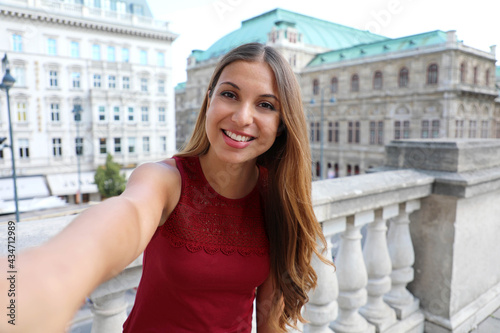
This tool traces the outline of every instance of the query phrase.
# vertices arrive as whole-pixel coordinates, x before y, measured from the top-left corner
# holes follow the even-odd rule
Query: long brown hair
[[[318,249],[318,240],[326,249],[326,243],[320,226],[313,211],[311,196],[311,157],[305,118],[299,86],[294,73],[285,59],[274,48],[257,43],[240,45],[222,57],[215,69],[211,79],[192,135],[186,146],[178,155],[183,156],[204,155],[208,150],[210,145],[205,129],[205,123],[209,94],[213,91],[224,68],[235,61],[263,61],[269,65],[274,73],[281,107],[280,112],[281,122],[279,135],[270,149],[259,157],[257,163],[267,168],[269,175],[269,184],[265,200],[265,213],[266,227],[270,245],[271,272],[275,291],[269,318],[275,321],[271,323],[278,330],[286,332],[286,324],[296,328],[297,320],[306,322],[299,311],[308,300],[307,292],[316,286],[317,276],[311,265],[311,260],[313,253],[326,262]]]

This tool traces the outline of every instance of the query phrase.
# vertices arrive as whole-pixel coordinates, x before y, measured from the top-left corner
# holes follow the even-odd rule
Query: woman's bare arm
[[[100,284],[120,272],[144,250],[158,226],[170,213],[177,203],[180,193],[180,175],[171,161],[170,163],[151,163],[140,166],[131,175],[124,193],[118,197],[111,198],[96,206],[87,209],[59,234],[42,246],[28,250],[18,256],[18,308],[15,328],[7,324],[6,320],[0,321],[0,332],[62,332],[80,306],[85,297]],[[7,303],[6,280],[0,279],[0,288],[2,305]],[[2,271],[7,271],[1,266]]]
[[[274,286],[271,273],[263,284],[259,286],[257,290],[256,301],[256,311],[257,333],[270,333],[275,332],[271,324],[270,316],[270,312],[274,299]]]

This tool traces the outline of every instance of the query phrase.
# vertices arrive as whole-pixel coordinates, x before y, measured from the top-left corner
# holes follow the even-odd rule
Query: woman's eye
[[[225,91],[221,93],[222,96],[234,99],[236,97],[234,93],[227,91]]]
[[[275,110],[274,106],[270,103],[266,102],[264,102],[260,104],[261,106],[262,107],[267,108],[271,110]]]

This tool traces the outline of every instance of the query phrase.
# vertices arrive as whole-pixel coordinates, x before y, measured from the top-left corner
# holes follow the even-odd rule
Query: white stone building
[[[7,0],[0,3],[0,55],[7,54],[16,82],[10,93],[17,175],[21,177],[34,175],[45,178],[51,195],[63,196],[67,201],[72,202],[78,189],[78,164],[80,164],[83,200],[89,200],[89,195],[97,192],[96,186],[92,184],[95,169],[104,163],[108,152],[126,171],[143,162],[158,160],[175,153],[174,92],[171,73],[171,45],[177,36],[169,30],[168,23],[154,19],[145,0],[92,2],[92,7],[87,2],[38,0]],[[0,177],[9,177],[0,181],[5,183],[0,194],[4,200],[12,199],[11,163],[10,149],[4,149],[0,157]],[[6,93],[0,92],[0,137],[8,136]],[[75,111],[81,109],[80,119]]]

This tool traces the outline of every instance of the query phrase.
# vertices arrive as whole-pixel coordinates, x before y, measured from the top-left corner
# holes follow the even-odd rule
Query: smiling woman
[[[58,235],[42,246],[18,255],[20,269],[18,311],[24,315],[16,329],[23,332],[61,332],[87,295],[100,284],[118,273],[144,251],[143,272],[133,309],[123,327],[125,332],[180,332],[251,333],[253,304],[256,299],[257,333],[285,332],[287,325],[296,326],[298,321],[304,321],[299,311],[308,300],[307,292],[316,285],[317,277],[311,265],[312,256],[317,255],[325,261],[318,248],[317,241],[325,245],[323,234],[311,207],[311,164],[305,119],[298,85],[289,64],[272,48],[256,43],[243,45],[231,51],[221,59],[210,81],[194,132],[186,148],[171,159],[141,165],[132,174],[123,193],[86,210]],[[5,323],[0,322],[0,332],[10,332]],[[0,290],[6,290],[8,282],[0,280]]]

